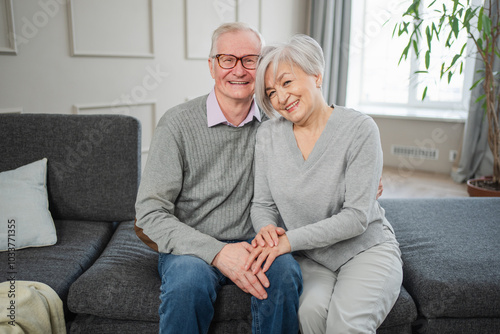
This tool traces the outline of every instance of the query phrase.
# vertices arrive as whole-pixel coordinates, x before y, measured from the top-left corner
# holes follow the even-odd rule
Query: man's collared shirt
[[[248,123],[252,121],[254,117],[260,122],[261,118],[260,111],[255,102],[255,100],[253,101],[249,112],[246,118],[237,126],[232,124],[227,120],[222,111],[216,97],[214,89],[212,90],[209,95],[206,102],[207,106],[207,119],[208,127],[212,127],[219,124],[224,124],[235,127],[241,127]]]

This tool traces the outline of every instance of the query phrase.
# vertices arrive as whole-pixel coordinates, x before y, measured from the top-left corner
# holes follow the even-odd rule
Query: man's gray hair
[[[256,102],[270,118],[276,117],[276,113],[266,92],[265,81],[265,74],[269,66],[271,66],[275,76],[280,63],[289,63],[292,67],[296,66],[303,70],[307,75],[323,75],[325,66],[325,62],[322,48],[314,39],[306,35],[299,34],[292,37],[289,42],[265,47],[263,48],[257,69],[255,87]]]
[[[221,25],[213,32],[212,39],[211,47],[209,57],[214,57],[217,53],[217,41],[221,35],[229,32],[246,31],[250,31],[254,33],[258,38],[260,42],[260,48],[264,47],[264,40],[261,34],[254,28],[248,24],[243,22],[232,22],[228,23],[225,23]]]

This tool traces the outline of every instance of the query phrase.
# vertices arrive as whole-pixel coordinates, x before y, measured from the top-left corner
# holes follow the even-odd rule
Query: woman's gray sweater
[[[355,110],[335,106],[326,126],[307,160],[304,160],[294,136],[292,123],[282,118],[264,122],[258,130],[255,157],[255,183],[254,198],[251,213],[252,222],[256,231],[270,224],[278,225],[282,218],[293,251],[302,251],[308,257],[334,271],[358,253],[389,239],[383,228],[384,224],[390,226],[385,218],[384,211],[376,200],[376,195],[382,171],[383,159],[378,128],[372,118]]]

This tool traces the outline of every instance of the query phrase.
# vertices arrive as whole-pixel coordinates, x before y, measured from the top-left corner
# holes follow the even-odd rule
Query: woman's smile
[[[285,107],[285,111],[286,110],[290,113],[295,110],[299,103],[299,100],[296,100],[296,101],[292,103]]]

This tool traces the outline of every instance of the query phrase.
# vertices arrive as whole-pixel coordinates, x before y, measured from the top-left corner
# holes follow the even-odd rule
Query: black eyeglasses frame
[[[240,62],[245,69],[251,70],[255,70],[257,66],[257,62],[255,68],[247,68],[242,60],[246,57],[252,56],[253,57],[257,57],[257,61],[258,61],[260,57],[260,55],[252,54],[245,55],[241,57],[236,57],[235,55],[229,54],[217,54],[214,56],[211,57],[217,59],[217,62],[220,68],[221,67],[223,69],[233,69],[237,64],[239,60]],[[236,61],[232,67],[223,67],[220,62],[220,57],[222,56],[230,56],[236,58]]]

